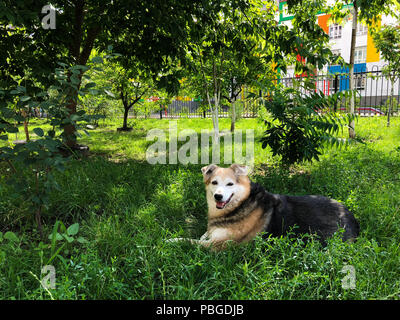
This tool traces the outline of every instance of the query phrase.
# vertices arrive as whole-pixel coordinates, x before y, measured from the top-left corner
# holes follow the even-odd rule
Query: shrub
[[[261,140],[263,149],[270,145],[274,156],[278,155],[282,157],[283,164],[292,164],[303,161],[319,160],[323,148],[329,146],[339,146],[347,143],[348,141],[344,139],[338,139],[335,135],[348,123],[356,116],[352,115],[340,115],[329,111],[333,103],[337,96],[331,97],[325,97],[322,93],[314,92],[306,96],[299,91],[294,89],[277,86],[271,99],[264,102],[266,110],[270,112],[272,116],[272,120],[264,120],[267,128]]]

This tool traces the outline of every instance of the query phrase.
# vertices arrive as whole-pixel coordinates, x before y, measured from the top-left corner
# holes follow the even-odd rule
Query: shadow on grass
[[[85,220],[89,215],[104,216],[121,215],[141,222],[148,232],[178,232],[185,236],[198,237],[205,231],[207,208],[204,186],[200,169],[206,164],[185,165],[181,164],[152,165],[144,160],[146,147],[153,142],[144,140],[146,130],[136,130],[128,133],[118,133],[114,131],[92,132],[91,147],[92,156],[84,161],[72,161],[65,172],[56,176],[61,188],[51,194],[50,206],[43,215],[49,226],[56,219],[72,222]],[[376,151],[368,144],[343,150],[332,150],[321,162],[304,165],[294,166],[287,170],[274,163],[270,165],[262,164],[258,161],[251,176],[252,180],[261,184],[269,191],[274,193],[295,195],[316,194],[327,196],[342,202],[360,219],[362,233],[369,237],[385,240],[392,238],[400,239],[399,233],[400,225],[398,214],[400,201],[397,192],[400,186],[399,178],[400,167],[399,152],[395,151],[388,153]],[[19,214],[18,209],[27,210],[15,200],[5,194],[2,201],[6,215],[2,216],[2,224],[10,223]],[[222,162],[224,145],[223,139],[220,151]],[[178,149],[187,141],[179,141]],[[212,151],[210,146],[210,163]],[[133,148],[127,152],[128,146]]]

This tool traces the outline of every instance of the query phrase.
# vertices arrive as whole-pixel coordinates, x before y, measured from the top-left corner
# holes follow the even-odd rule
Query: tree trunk
[[[122,128],[125,129],[127,129],[127,123],[129,111],[129,108],[125,107],[124,110],[123,126]]]
[[[354,0],[353,5],[354,5],[353,12],[352,34],[351,43],[349,69],[350,67],[350,90],[352,93],[350,97],[350,113],[353,114],[355,113],[355,100],[356,96],[354,93],[354,58],[355,54],[356,36],[357,26],[358,12],[358,8],[356,3]],[[355,124],[354,120],[352,120],[349,125],[349,138],[355,139],[355,129],[354,131]]]
[[[25,118],[24,123],[24,129],[26,138],[26,142],[29,142],[30,140],[28,125],[28,122]]]
[[[236,114],[236,97],[234,93],[235,89],[234,88],[235,79],[233,77],[231,80],[231,95],[230,99],[231,107],[231,124],[230,131],[233,132],[234,132],[235,128]]]
[[[217,143],[219,143],[219,119],[218,114],[219,110],[219,98],[217,93],[216,91],[214,98],[215,99],[214,102],[213,119],[214,131],[214,141]]]
[[[394,81],[391,81],[391,95],[390,102],[388,108],[387,123],[387,127],[391,126],[390,125],[390,121],[392,106],[392,104],[394,100]]]
[[[75,11],[74,13],[75,17],[73,29],[73,39],[70,46],[69,50],[69,54],[77,64],[79,60],[83,34],[82,29],[84,18],[84,12],[85,0],[77,0],[75,3]],[[64,136],[65,142],[68,147],[72,149],[76,146],[76,134],[75,136],[76,129],[73,124],[67,124],[64,128]],[[68,109],[69,115],[76,113],[77,102],[78,94],[78,89],[75,95],[75,92],[71,92],[70,100],[66,108]],[[78,88],[80,85],[78,83]]]
[[[213,111],[212,118],[213,116],[214,132],[214,140],[217,144],[219,141],[219,124],[218,113],[218,109],[216,106],[215,109]]]
[[[89,27],[86,33],[86,39],[83,44],[83,37],[85,10],[85,0],[77,0],[75,3],[75,19],[73,29],[73,39],[70,47],[69,48],[69,54],[73,59],[74,63],[80,65],[86,65],[93,48],[94,42],[101,30],[100,25],[92,26]],[[64,125],[64,138],[67,146],[72,149],[77,145],[76,141],[77,139],[75,134],[76,130],[75,126],[73,124]],[[77,85],[77,90],[70,93],[70,101],[66,108],[68,109],[70,115],[75,114],[77,110],[78,93],[81,83],[81,78],[83,74],[82,73],[78,76],[80,81]]]
[[[76,130],[75,126],[72,124],[67,124],[64,128],[65,143],[69,148],[73,148],[76,146],[76,142],[77,138],[75,134]],[[67,106],[68,112],[69,110],[69,115],[76,113],[76,110],[77,102],[74,97],[72,97],[70,102]]]
[[[28,125],[28,119],[27,121],[28,115],[28,113],[24,110],[22,108],[21,112],[21,116],[22,115],[24,119],[23,126],[24,126],[25,138],[26,142],[29,142],[30,140]]]
[[[231,117],[231,124],[230,131],[233,132],[234,132],[235,128],[236,114],[236,103],[234,100],[231,104],[231,112],[232,110]]]

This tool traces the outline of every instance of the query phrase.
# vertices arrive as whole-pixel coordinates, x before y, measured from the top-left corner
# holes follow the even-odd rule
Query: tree
[[[321,0],[318,2],[325,3],[323,12],[332,14],[332,20],[339,22],[345,17],[352,13],[352,27],[351,46],[349,64],[350,92],[351,90],[350,99],[350,113],[354,115],[355,107],[355,102],[356,96],[354,93],[354,86],[355,82],[354,75],[354,62],[356,38],[357,23],[363,21],[372,29],[376,21],[381,14],[391,14],[394,5],[396,1],[392,0],[346,0],[336,1],[335,5],[328,7],[325,0]],[[355,124],[354,119],[349,124],[349,138],[355,138]],[[289,8],[301,4],[305,7],[309,7],[304,5],[304,1],[296,0],[288,0]]]
[[[66,67],[62,62],[52,75],[55,83],[48,89],[31,96],[27,93],[26,87],[20,86],[10,91],[0,90],[0,101],[7,101],[3,98],[10,95],[15,97],[12,101],[17,100],[22,101],[28,110],[34,105],[43,110],[50,115],[50,128],[45,131],[39,127],[32,129],[36,136],[35,140],[27,138],[25,142],[13,145],[7,144],[0,148],[0,161],[8,164],[11,172],[7,176],[8,184],[13,186],[14,194],[30,205],[30,209],[28,213],[32,213],[37,223],[38,229],[43,238],[41,219],[42,211],[47,209],[50,192],[59,187],[51,172],[56,170],[63,171],[65,163],[70,157],[63,157],[64,146],[57,132],[62,127],[68,113],[66,106],[69,102],[67,93],[76,86],[70,80],[70,74],[80,74],[82,66]],[[11,121],[0,121],[1,140],[8,140],[8,133],[19,132],[15,122],[20,120],[21,116],[0,104],[0,114]],[[84,97],[93,86],[90,82],[79,91]],[[74,117],[90,119],[80,111],[70,119],[75,122]]]
[[[354,93],[355,86],[354,71],[355,48],[356,46],[356,36],[358,20],[358,8],[357,1],[354,1],[353,4],[352,30],[349,65],[350,72],[349,76],[350,80],[350,84],[349,88],[351,92]],[[349,124],[349,137],[353,139],[355,138],[355,123],[353,119]],[[354,94],[352,94],[350,98],[350,114],[355,114],[355,98],[356,98]]]
[[[214,133],[213,137],[215,143],[219,142],[219,124],[218,113],[220,105],[222,86],[221,88],[222,80],[223,64],[227,47],[224,43],[224,29],[221,23],[215,22],[207,26],[207,30],[203,30],[206,26],[199,23],[198,27],[191,31],[192,36],[187,61],[190,62],[191,71],[199,76],[193,78],[194,82],[198,83],[203,96],[205,97],[212,114],[212,118]]]
[[[112,85],[112,89],[116,97],[118,97],[122,103],[124,109],[123,120],[123,126],[117,130],[122,131],[129,131],[133,128],[129,128],[127,123],[129,111],[142,101],[144,97],[149,95],[153,87],[152,77],[151,76],[144,67],[139,64],[133,65],[133,63],[129,69],[126,69],[116,62],[108,70],[106,77],[108,78]]]
[[[222,87],[222,97],[230,104],[231,114],[231,124],[230,131],[234,133],[237,114],[237,106],[236,101],[239,95],[241,94],[244,87],[258,87],[256,82],[263,82],[264,79],[269,78],[274,78],[276,75],[276,71],[273,66],[273,62],[267,59],[262,50],[263,50],[262,38],[257,34],[249,34],[243,31],[241,34],[245,42],[245,46],[241,48],[244,51],[239,54],[236,52],[227,54],[227,59],[224,65],[224,69]],[[247,19],[245,22],[242,22],[241,26],[248,23]]]
[[[29,74],[29,80],[37,79],[44,87],[48,82],[48,76],[60,60],[69,65],[85,66],[94,47],[104,52],[110,43],[122,54],[135,57],[156,72],[169,65],[168,57],[176,58],[184,54],[183,44],[188,37],[185,26],[193,23],[193,16],[204,12],[203,1],[175,0],[161,2],[154,0],[129,1],[117,0],[99,1],[101,0],[51,1],[56,10],[56,30],[44,30],[41,26],[40,12],[42,7],[49,3],[45,0],[34,0],[20,1],[2,0],[0,4],[1,12],[0,16],[1,34],[0,56],[3,62],[0,67],[1,87],[7,88],[15,86],[16,78]],[[80,74],[69,74],[75,86],[69,94],[69,117],[77,113],[78,96],[84,72],[82,67]],[[67,145],[72,148],[76,145],[76,130],[73,120],[64,123],[64,137]],[[10,24],[13,31],[5,30]]]
[[[356,38],[357,26],[358,22],[364,20],[371,28],[378,18],[380,14],[385,13],[390,13],[390,9],[394,2],[391,0],[358,0],[356,1],[344,1],[345,4],[349,4],[353,6],[352,13],[352,31],[351,42],[350,57],[349,66],[350,70],[349,78],[350,84],[349,88],[352,93],[350,97],[350,113],[354,114],[355,110],[355,106],[356,96],[354,93],[355,86],[354,69],[354,61],[356,45]],[[355,130],[355,123],[353,119],[349,124],[349,137],[354,139],[356,135]]]
[[[339,93],[328,97],[316,89],[315,83],[310,76],[315,75],[317,68],[321,69],[326,65],[337,59],[332,53],[328,45],[329,37],[317,23],[315,18],[320,12],[324,12],[328,9],[324,0],[309,0],[305,1],[289,1],[289,13],[293,14],[292,28],[288,29],[284,24],[274,28],[274,37],[270,36],[267,41],[277,52],[274,57],[274,62],[284,74],[288,65],[295,64],[295,75],[301,75],[293,80],[293,88],[287,88],[272,79],[265,79],[261,86],[267,93],[263,102],[266,109],[272,116],[272,122],[268,118],[265,122],[267,127],[261,140],[263,148],[270,147],[274,155],[279,155],[283,164],[288,165],[302,161],[318,160],[322,151],[326,146],[341,145],[348,142],[334,137],[343,126],[354,119],[353,115],[338,116],[329,112],[334,103],[338,99]]]
[[[214,140],[218,142],[218,109],[221,104],[221,98],[225,98],[228,102],[232,102],[239,93],[243,85],[247,84],[261,86],[259,89],[263,91],[265,83],[262,78],[276,79],[276,68],[286,72],[287,65],[296,60],[296,56],[301,55],[307,63],[296,63],[296,72],[314,74],[316,65],[320,67],[330,61],[331,51],[325,47],[329,38],[315,22],[315,16],[323,7],[323,1],[307,1],[308,5],[298,4],[291,8],[297,13],[294,22],[294,28],[290,30],[284,25],[277,25],[275,19],[275,1],[251,1],[249,6],[235,10],[221,6],[212,11],[217,14],[215,20],[208,17],[196,18],[196,23],[191,30],[187,63],[190,67],[191,79],[207,102],[212,114],[214,133]],[[234,129],[234,112],[232,112],[233,117],[231,128]]]
[[[159,111],[162,112],[166,110],[169,104],[171,104],[174,98],[174,94],[167,90],[163,89],[158,89],[155,94],[158,98],[157,102],[159,106]],[[182,80],[179,82],[183,82]],[[161,116],[162,118],[162,113]]]
[[[377,30],[373,33],[373,37],[375,44],[376,48],[380,51],[384,59],[388,64],[383,68],[382,72],[390,79],[391,85],[390,101],[388,105],[387,126],[389,127],[390,125],[391,107],[394,100],[394,85],[397,80],[400,79],[400,30],[399,26],[387,25]]]
[[[196,18],[196,24],[192,26],[187,58],[186,63],[189,67],[191,79],[201,96],[205,98],[212,113],[212,117],[214,133],[214,141],[219,142],[219,131],[218,112],[223,98],[231,104],[234,102],[245,84],[251,84],[260,77],[272,70],[272,55],[265,50],[265,44],[269,39],[263,42],[262,34],[269,32],[275,26],[274,13],[274,2],[250,1],[248,6],[232,8],[222,2],[211,11],[207,11],[213,13],[213,17],[205,15]],[[234,130],[235,113],[233,111],[231,130]],[[265,6],[263,11],[263,2]]]

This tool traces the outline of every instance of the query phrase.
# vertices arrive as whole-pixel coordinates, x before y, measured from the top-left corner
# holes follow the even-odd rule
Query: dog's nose
[[[218,194],[214,194],[214,196],[215,200],[219,201],[222,200],[223,196],[224,195]]]

